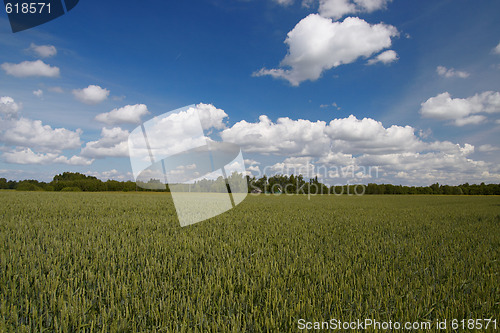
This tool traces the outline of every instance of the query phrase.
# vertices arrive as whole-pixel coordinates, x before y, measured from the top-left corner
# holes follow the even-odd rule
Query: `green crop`
[[[343,321],[371,318],[381,321],[432,321],[439,319],[500,318],[500,198],[496,196],[485,197],[449,196],[321,196],[251,195],[234,209],[211,219],[185,228],[179,227],[170,194],[161,193],[70,193],[0,191],[0,332],[209,332],[282,332],[297,331],[297,320],[323,321],[335,318]]]

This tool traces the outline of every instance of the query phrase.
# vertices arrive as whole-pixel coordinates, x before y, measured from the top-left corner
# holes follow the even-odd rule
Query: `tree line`
[[[478,185],[466,183],[458,186],[442,185],[436,183],[429,186],[409,186],[386,184],[380,184],[370,183],[366,185],[358,184],[338,186],[328,186],[320,182],[317,177],[309,179],[305,179],[302,175],[295,176],[277,175],[268,178],[264,176],[258,179],[254,177],[249,179],[249,190],[267,193],[308,194],[335,194],[339,195],[344,194],[353,195],[370,194],[389,194],[394,195],[403,194],[407,195],[420,194],[455,195],[500,195],[500,184],[485,184],[484,182]]]
[[[403,194],[407,195],[418,194],[467,195],[500,195],[500,184],[470,184],[466,183],[458,186],[442,185],[436,183],[429,186],[410,186],[370,183],[366,185],[361,184],[337,186],[328,186],[320,182],[317,177],[308,180],[301,175],[277,175],[270,177],[264,176],[260,178],[244,176],[234,173],[228,177],[228,182],[221,177],[212,180],[204,179],[189,185],[176,184],[177,190],[199,192],[222,192],[236,186],[241,190],[246,181],[248,188],[248,192],[266,193],[307,194],[349,194],[353,195],[370,194],[390,194],[394,195]],[[36,180],[28,180],[16,181],[0,178],[0,189],[9,189],[21,191],[81,191],[88,192],[111,191],[149,191],[170,192],[169,186],[161,183],[160,180],[152,179],[147,183],[138,183],[131,181],[119,181],[113,180],[101,181],[97,177],[85,175],[80,173],[65,172],[55,176],[51,182],[43,182]],[[232,187],[227,186],[229,182]]]

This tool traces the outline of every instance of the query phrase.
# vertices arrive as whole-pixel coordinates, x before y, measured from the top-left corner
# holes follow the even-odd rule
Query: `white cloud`
[[[5,115],[7,119],[16,118],[17,118],[18,112],[21,108],[21,105],[15,102],[13,98],[6,96],[2,96],[4,97],[0,97],[0,115]]]
[[[43,91],[40,89],[33,91],[33,94],[38,97],[42,97],[43,95]]]
[[[355,163],[355,159],[352,154],[347,154],[339,152],[334,152],[330,151],[328,152],[327,152],[322,156],[318,159],[318,163],[325,165],[352,165]]]
[[[322,104],[321,103],[320,108],[327,108],[331,106],[338,110],[341,110],[341,107],[339,106],[338,105],[336,102],[334,102],[330,104]]]
[[[279,118],[277,123],[273,123],[267,116],[261,115],[258,123],[249,123],[243,120],[235,124],[230,128],[223,130],[220,134],[224,141],[238,144],[247,152],[284,155],[313,155],[317,156],[321,155],[324,151],[329,149],[330,140],[325,133],[326,122],[322,121],[312,122],[308,120],[294,120],[287,118]]]
[[[261,172],[260,167],[257,165],[253,165],[246,167],[246,170],[250,172],[256,172],[258,174],[262,173]]]
[[[142,104],[138,104],[134,105],[127,105],[121,108],[115,109],[107,113],[101,113],[95,117],[96,120],[104,123],[109,125],[122,124],[137,124],[141,122],[141,117],[150,113],[148,110],[146,105]]]
[[[427,185],[437,182],[454,185],[469,182],[494,181],[499,176],[493,165],[482,161],[475,161],[460,153],[450,154],[439,152],[396,154],[381,156],[367,156],[358,160],[360,164],[367,163],[364,165],[379,165],[379,172],[388,181],[398,175],[400,177],[405,178],[407,184],[423,184]]]
[[[17,120],[10,121],[4,125],[4,130],[0,132],[0,142],[10,145],[35,148],[46,151],[60,151],[66,149],[72,149],[79,148],[81,144],[80,139],[81,130],[72,131],[62,128],[53,129],[48,125],[43,125],[41,120],[32,120],[25,118],[21,118]]]
[[[475,147],[466,143],[461,145],[446,141],[425,142],[426,136],[414,134],[420,131],[410,126],[393,125],[386,127],[379,121],[369,118],[358,119],[352,115],[346,118],[333,119],[329,122],[300,119],[279,118],[275,123],[263,114],[256,123],[241,121],[230,127],[225,126],[220,135],[224,141],[239,144],[245,152],[259,153],[265,155],[284,156],[284,161],[265,166],[254,160],[244,160],[248,172],[258,175],[274,173],[300,173],[307,177],[327,178],[329,183],[364,182],[393,183],[396,178],[399,183],[428,185],[437,181],[449,184],[500,179],[500,168],[492,163],[474,160],[469,157],[475,152]],[[185,136],[195,138],[197,134],[201,141],[205,141],[199,125],[194,126],[196,107],[188,110],[157,119],[153,127],[145,122],[151,146],[160,149],[165,141],[174,142],[181,151],[198,144],[174,139]],[[82,152],[82,157],[116,156],[120,155],[105,150],[121,151],[119,147],[128,133],[120,129],[104,130],[100,141],[88,143]],[[496,94],[488,92],[470,98],[485,102],[484,110],[495,112]],[[225,113],[221,110],[214,113],[219,121],[208,123],[222,126]],[[174,173],[185,175],[186,169],[172,169],[172,178]],[[491,146],[479,147],[479,151],[494,150]],[[169,151],[157,153],[166,157],[173,152]],[[145,164],[149,165],[149,155],[144,155]],[[165,137],[165,128],[173,129]],[[157,135],[162,142],[154,142]],[[218,110],[212,106],[205,110]],[[467,117],[459,118],[468,121]]]
[[[169,156],[207,145],[212,140],[206,135],[210,135],[213,129],[221,129],[226,127],[223,121],[228,115],[222,110],[216,108],[212,105],[204,104],[198,104],[197,106],[185,108],[184,109],[166,113],[144,122],[144,129],[147,136],[147,143],[140,126],[133,130],[129,137],[129,144],[132,166],[135,177],[146,168],[147,164],[151,157],[155,160],[160,160]]]
[[[47,64],[40,60],[34,61],[25,61],[18,64],[8,63],[4,63],[0,66],[7,74],[12,76],[19,77],[39,76],[46,77],[59,77],[60,71],[58,67],[53,67]]]
[[[391,38],[399,34],[395,27],[381,23],[372,25],[359,18],[349,17],[342,22],[334,22],[317,14],[311,14],[299,22],[289,33],[285,41],[289,49],[288,53],[281,63],[281,68],[273,69],[267,69],[263,68],[252,75],[257,76],[269,75],[275,78],[287,79],[294,87],[306,80],[316,81],[325,70],[351,63],[362,57],[368,57],[375,53],[391,46]]]
[[[381,53],[374,58],[369,60],[367,63],[368,65],[372,65],[380,62],[384,64],[388,64],[398,60],[399,58],[396,52],[392,50],[388,50]]]
[[[114,169],[110,170],[104,171],[101,172],[95,171],[88,171],[84,174],[96,177],[101,180],[107,180],[109,179],[123,181],[133,180],[133,176],[131,172],[128,172],[124,173]]]
[[[47,154],[37,153],[33,152],[30,148],[24,148],[9,152],[5,152],[1,155],[7,163],[18,164],[56,164],[79,165],[90,165],[94,161],[78,156],[73,156],[69,159],[65,156],[60,155],[56,153],[45,153]]]
[[[251,159],[245,159],[244,161],[245,165],[249,166],[256,165],[260,165],[261,163],[255,160]]]
[[[328,123],[320,121],[314,122],[302,119],[296,120],[281,118],[274,123],[268,117],[263,115],[258,122],[252,123],[241,121],[222,131],[221,136],[224,141],[238,143],[245,152],[259,153],[264,155],[285,156],[283,162],[273,164],[267,167],[258,164],[253,160],[246,160],[247,170],[259,174],[270,173],[302,174],[307,177],[330,178],[331,182],[342,183],[346,181],[359,182],[368,181],[383,182],[404,181],[408,184],[430,184],[438,181],[442,183],[453,184],[477,181],[491,181],[500,177],[500,168],[492,163],[472,160],[469,156],[475,152],[475,146],[466,143],[461,145],[446,141],[427,142],[422,136],[416,135],[417,130],[410,126],[391,125],[385,128],[381,122],[370,118],[358,119],[352,115],[346,118],[334,119]],[[480,95],[474,99],[485,100],[492,104],[495,99],[492,95]],[[488,145],[479,147],[479,151],[493,151],[496,147]],[[468,121],[467,117],[460,117],[461,121]],[[488,109],[493,113],[493,107]]]
[[[205,104],[201,103],[195,106],[198,113],[202,127],[205,131],[212,128],[219,129],[224,129],[226,126],[223,121],[228,115],[221,109],[217,109],[214,105],[210,104]]]
[[[96,158],[113,157],[129,157],[128,142],[129,132],[118,127],[116,127],[111,129],[103,128],[101,134],[101,138],[97,141],[88,142],[82,150],[80,155],[84,157]]]
[[[356,0],[352,1],[348,0],[319,0],[319,12],[321,16],[326,17],[332,18],[336,20],[348,14],[352,14],[356,13],[365,12],[369,13],[377,10],[385,8],[386,6],[391,0]]]
[[[439,75],[444,77],[447,78],[457,77],[460,78],[465,78],[469,77],[470,74],[466,72],[462,71],[458,71],[452,68],[448,69],[446,67],[442,66],[438,66],[436,70],[436,71]]]
[[[454,122],[455,125],[461,127],[461,126],[470,125],[474,125],[482,123],[486,120],[486,117],[482,115],[472,115],[474,116],[470,116],[462,118],[456,119]]]
[[[33,43],[32,42],[29,49],[34,52],[39,56],[43,58],[51,57],[56,55],[57,53],[57,49],[52,45],[37,45]]]
[[[500,42],[493,50],[494,53],[499,54],[500,54]]]
[[[392,152],[399,152],[416,151],[422,148],[422,142],[414,135],[415,129],[409,126],[402,127],[402,126],[393,125],[387,129],[380,122],[370,118],[365,118],[359,121],[355,116],[351,115],[347,118],[333,119],[325,131],[332,140],[332,150],[352,154],[362,153],[381,154]]]
[[[147,143],[141,127],[134,129],[129,137],[129,143],[132,165],[135,177],[148,166],[144,164],[150,160],[151,155],[156,160],[160,160],[172,155],[187,151],[187,150],[207,145],[208,140],[203,130],[199,115],[195,107],[192,107],[178,111],[169,112],[153,118],[147,121],[143,124],[147,137]]]
[[[468,182],[495,181],[500,178],[500,169],[493,164],[481,161],[475,161],[467,157],[474,151],[474,146],[467,144],[461,146],[446,142],[431,144],[437,150],[431,151],[425,149],[419,152],[406,152],[377,155],[369,154],[363,154],[357,157],[353,157],[346,154],[331,153],[329,157],[316,160],[305,158],[287,158],[281,163],[274,164],[266,170],[281,173],[300,173],[307,177],[317,176],[327,183],[344,184],[348,181],[352,183],[361,182],[394,183],[395,178],[400,182],[413,185],[427,185],[437,182],[449,184],[456,184]],[[438,150],[441,145],[445,150]]]
[[[290,157],[285,159],[282,163],[277,163],[271,166],[271,170],[277,174],[290,175],[294,174],[295,175],[302,175],[305,177],[309,177],[311,178],[317,175],[314,171],[315,167],[310,157]]]
[[[494,146],[490,144],[486,144],[479,146],[478,150],[481,152],[492,152],[500,150],[500,148],[496,146]]]
[[[448,92],[442,93],[434,97],[430,98],[425,102],[421,104],[421,108],[420,112],[423,117],[441,120],[451,120],[453,125],[462,126],[469,124],[477,124],[486,120],[486,117],[482,115],[473,115],[479,113],[493,113],[500,112],[500,92],[487,91],[465,99],[457,98],[452,98]]]
[[[86,88],[82,89],[76,89],[72,91],[73,94],[77,100],[86,104],[93,105],[98,104],[102,102],[108,98],[110,91],[99,86],[95,85],[90,85]]]
[[[245,121],[241,121],[219,133],[224,141],[236,143],[242,147],[245,152],[281,155],[320,157],[324,160],[341,159],[345,160],[350,158],[348,154],[360,154],[364,153],[381,154],[410,151],[414,152],[423,149],[425,145],[415,134],[415,129],[410,126],[392,126],[386,129],[380,122],[370,118],[358,119],[352,115],[347,118],[334,119],[328,124],[322,121],[313,122],[301,119],[297,120],[286,118],[279,118],[275,124],[266,115],[259,116],[259,123],[249,123]],[[342,154],[333,157],[329,152]]]
[[[467,116],[472,113],[478,112],[480,110],[480,106],[471,104],[469,100],[460,98],[452,99],[450,93],[445,92],[429,99],[425,102],[421,104],[422,107],[420,111],[423,117],[445,120],[459,119]]]
[[[351,13],[355,13],[357,9],[356,8],[355,4],[348,0],[320,0],[319,13],[324,17],[329,17],[335,19],[335,20],[339,19],[345,15]]]
[[[389,171],[394,173],[403,171],[409,173],[413,173],[420,172],[424,175],[430,173],[439,174],[439,171],[457,172],[476,171],[478,166],[484,166],[485,162],[469,160],[466,155],[470,154],[474,147],[466,144],[463,148],[459,146],[455,153],[435,152],[427,152],[407,153],[380,155],[366,155],[359,157],[357,163],[368,165],[376,165],[382,167],[382,170]]]

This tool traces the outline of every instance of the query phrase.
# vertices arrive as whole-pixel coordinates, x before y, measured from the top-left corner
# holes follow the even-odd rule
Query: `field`
[[[313,196],[250,196],[235,209],[204,222],[183,228],[178,225],[170,195],[157,193],[68,193],[0,191],[0,332],[118,332],[192,332],[296,332],[298,320],[323,321],[335,318],[344,321],[371,318],[381,321],[433,321],[440,319],[496,318],[500,325],[500,196],[365,196],[361,197]]]

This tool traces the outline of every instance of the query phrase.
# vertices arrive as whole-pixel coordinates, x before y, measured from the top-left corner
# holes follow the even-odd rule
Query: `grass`
[[[438,319],[500,318],[500,198],[493,196],[367,196],[361,197],[311,196],[250,196],[234,209],[207,221],[183,228],[179,228],[171,198],[168,194],[142,193],[39,193],[0,191],[0,318],[0,331],[36,332],[148,332],[263,332],[297,331],[297,320],[320,321],[336,318],[343,321],[371,318],[381,321],[434,321]]]

